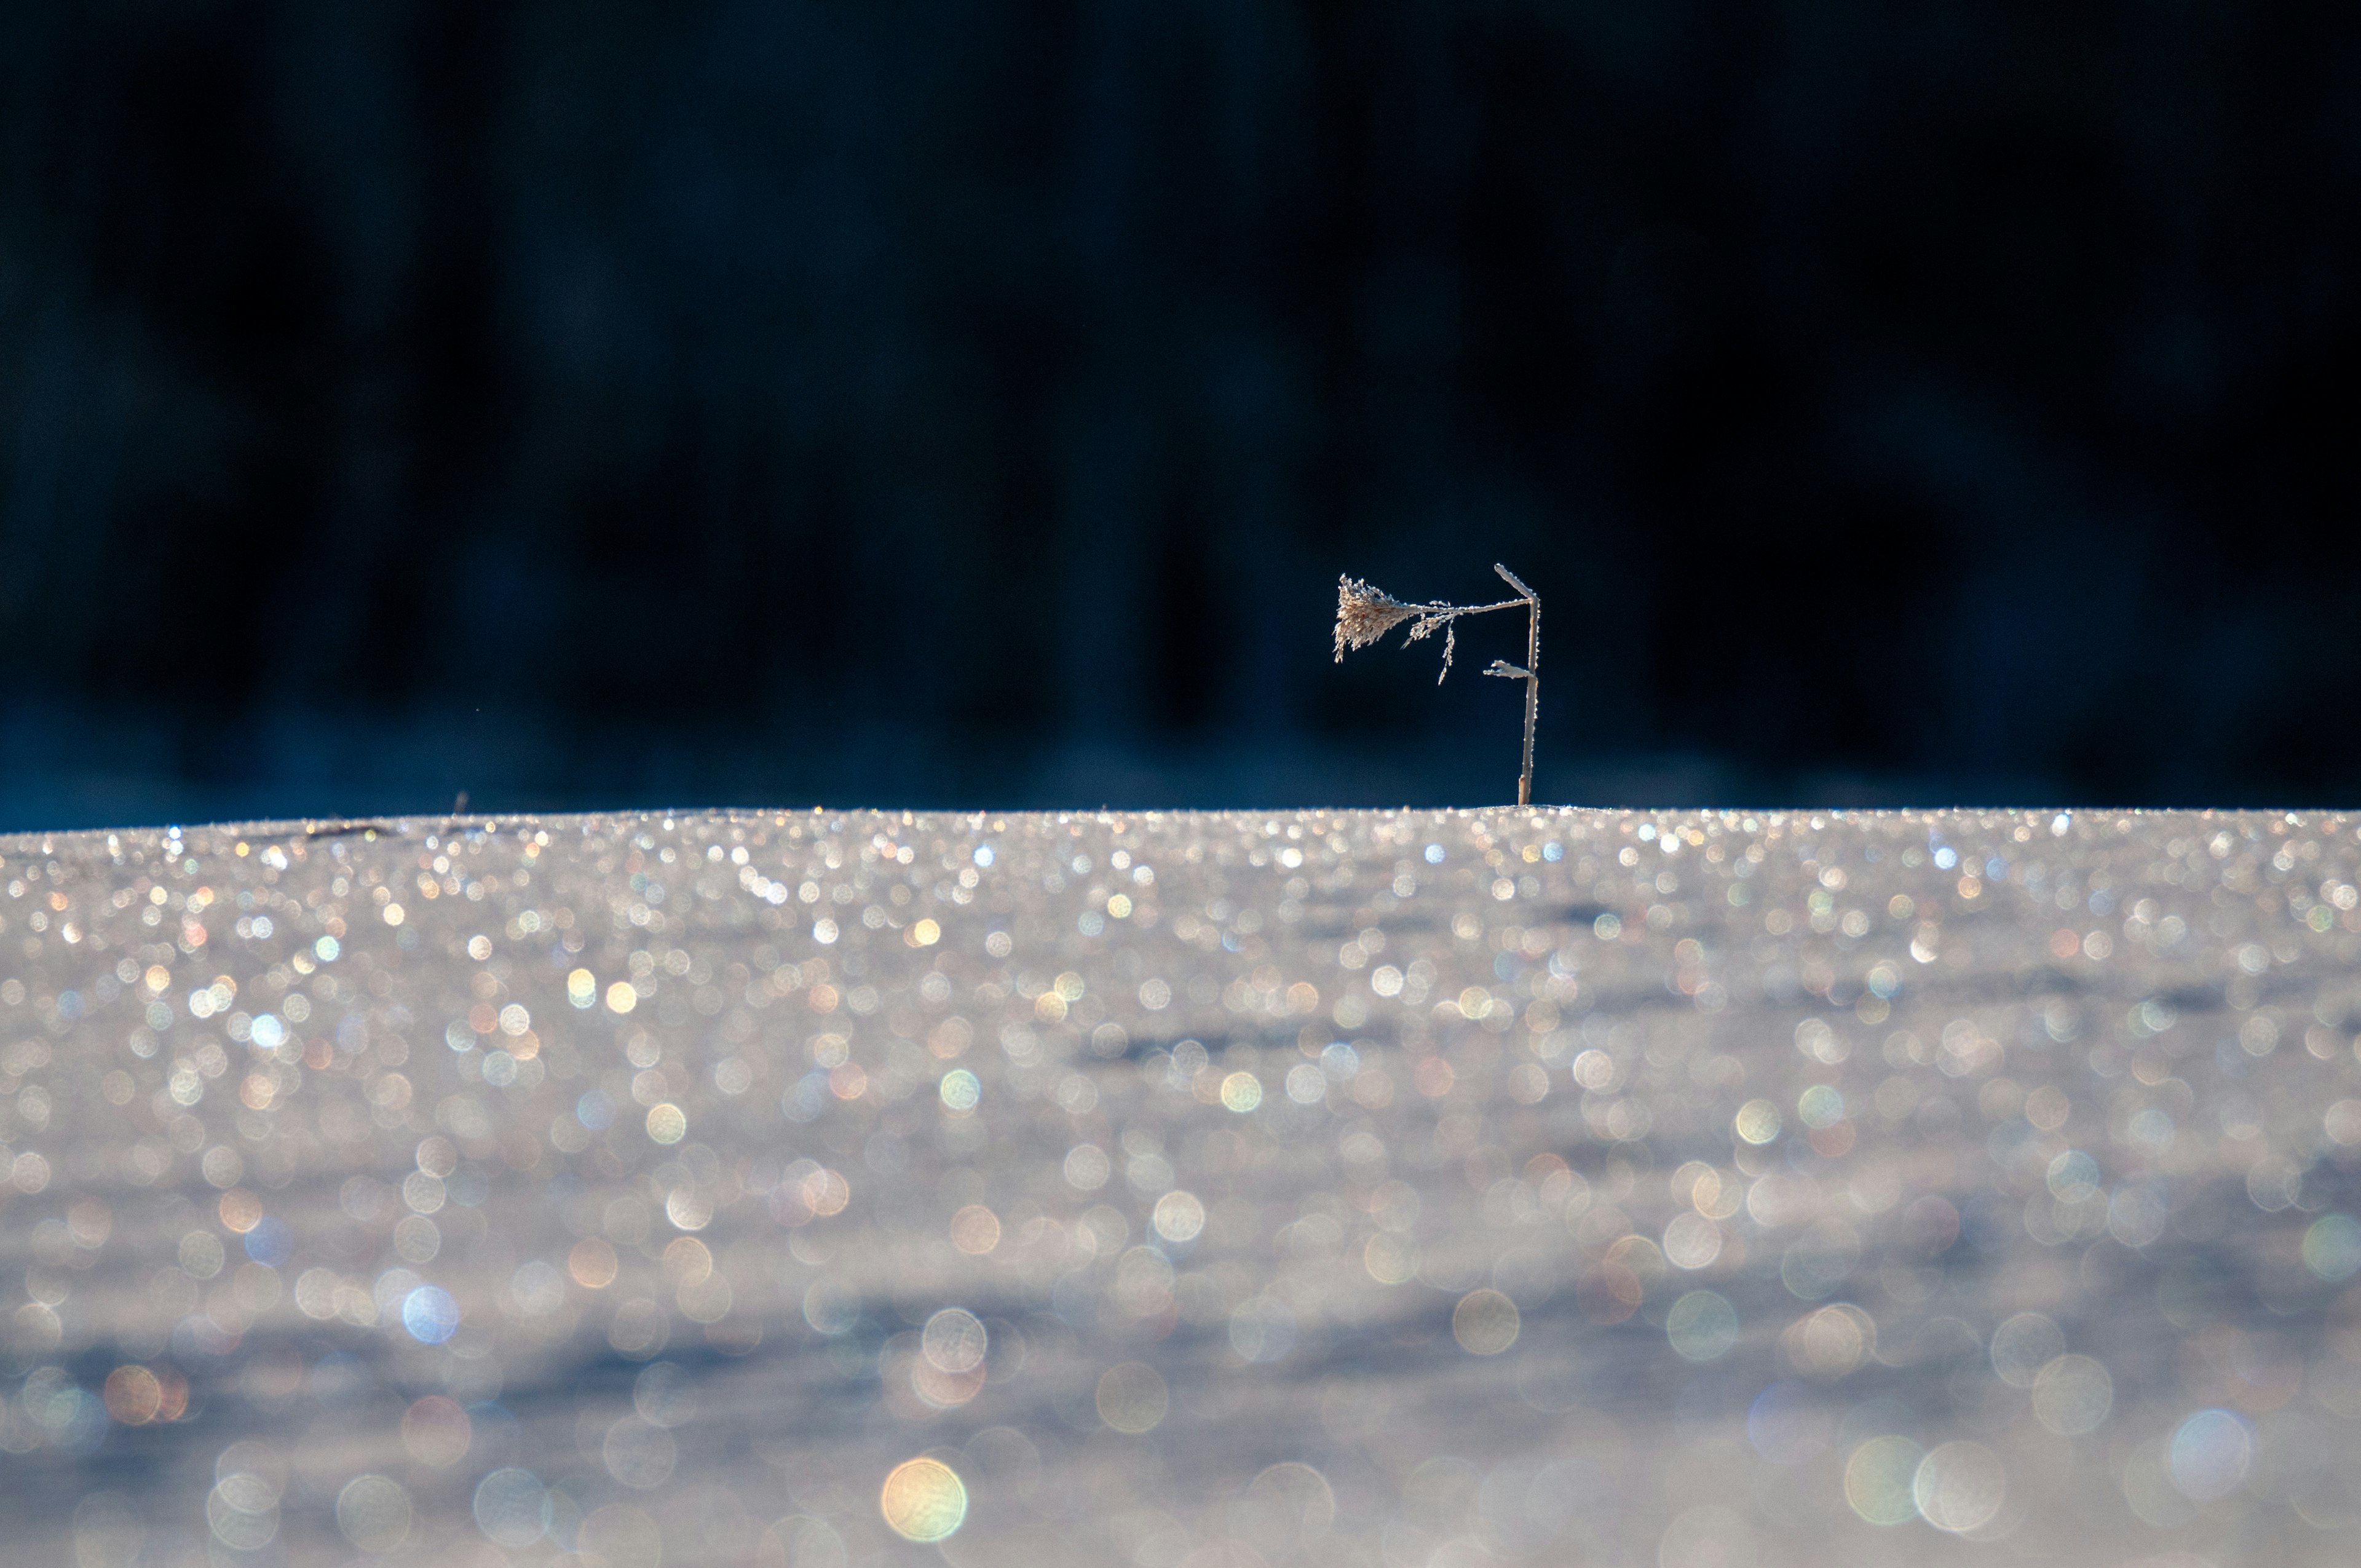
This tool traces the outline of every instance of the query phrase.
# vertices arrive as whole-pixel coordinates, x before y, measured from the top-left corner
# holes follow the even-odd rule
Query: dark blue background
[[[1334,577],[1350,570],[1407,597],[1490,597],[1503,558],[1546,598],[1541,796],[1587,801],[2355,803],[2361,425],[2361,14],[2349,5],[1423,0],[1320,4],[463,3],[60,5],[11,6],[0,55],[0,828],[276,813],[664,803],[1122,804],[1487,802],[1512,792],[1519,693],[1475,672],[1522,641],[1507,615],[1474,629],[1443,689],[1428,647],[1329,661]]]

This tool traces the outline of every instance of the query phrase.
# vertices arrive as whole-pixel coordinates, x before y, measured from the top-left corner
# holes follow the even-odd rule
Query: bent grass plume
[[[1496,659],[1484,674],[1526,682],[1522,770],[1518,785],[1518,805],[1530,806],[1538,697],[1538,597],[1503,565],[1496,564],[1495,571],[1520,595],[1517,598],[1476,607],[1400,601],[1363,580],[1341,575],[1334,637],[1335,660],[1340,663],[1346,651],[1374,645],[1397,626],[1411,623],[1404,643],[1416,641],[1441,629],[1446,637],[1438,685],[1448,675],[1455,651],[1455,620],[1461,617],[1523,607],[1528,610],[1528,657],[1523,668]]]

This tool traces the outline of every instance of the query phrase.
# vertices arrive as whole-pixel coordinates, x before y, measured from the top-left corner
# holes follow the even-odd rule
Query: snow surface
[[[2361,1520],[2361,1080],[2356,818],[2309,815],[1492,811],[964,816],[813,811],[267,825],[0,839],[0,1535],[11,1563],[849,1563],[940,1555],[956,1568],[1129,1563],[1140,1568],[1480,1568],[1492,1563],[1812,1563],[2015,1556],[2222,1563],[2350,1562]]]

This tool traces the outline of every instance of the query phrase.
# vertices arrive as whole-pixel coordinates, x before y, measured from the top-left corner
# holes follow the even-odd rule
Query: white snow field
[[[2360,817],[2312,814],[1636,813],[1541,810],[972,816],[808,811],[281,824],[0,839],[0,1557],[12,1563],[851,1564],[939,1559],[956,1568],[1489,1568],[1490,1564],[2349,1563],[2361,1550]]]

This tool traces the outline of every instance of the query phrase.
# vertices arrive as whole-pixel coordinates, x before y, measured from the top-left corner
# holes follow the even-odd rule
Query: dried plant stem
[[[1526,685],[1522,767],[1519,783],[1518,806],[1530,806],[1538,709],[1538,632],[1541,609],[1539,598],[1502,565],[1496,563],[1496,572],[1518,590],[1529,610],[1527,663],[1521,674]],[[1493,672],[1507,675],[1513,673],[1496,663]]]
[[[1526,681],[1523,756],[1518,789],[1518,805],[1530,806],[1538,706],[1538,637],[1540,598],[1503,565],[1496,564],[1497,574],[1518,592],[1518,598],[1471,607],[1400,601],[1360,579],[1341,576],[1334,651],[1339,663],[1346,651],[1374,644],[1397,625],[1411,623],[1405,641],[1415,642],[1441,628],[1446,635],[1444,660],[1438,684],[1448,674],[1455,647],[1455,620],[1461,617],[1523,607],[1528,610],[1528,656],[1522,668],[1497,659],[1485,674]]]
[[[1519,788],[1519,806],[1530,806],[1538,710],[1538,626],[1540,609],[1537,598],[1530,601],[1528,672],[1525,708],[1525,726],[1522,770]]]

